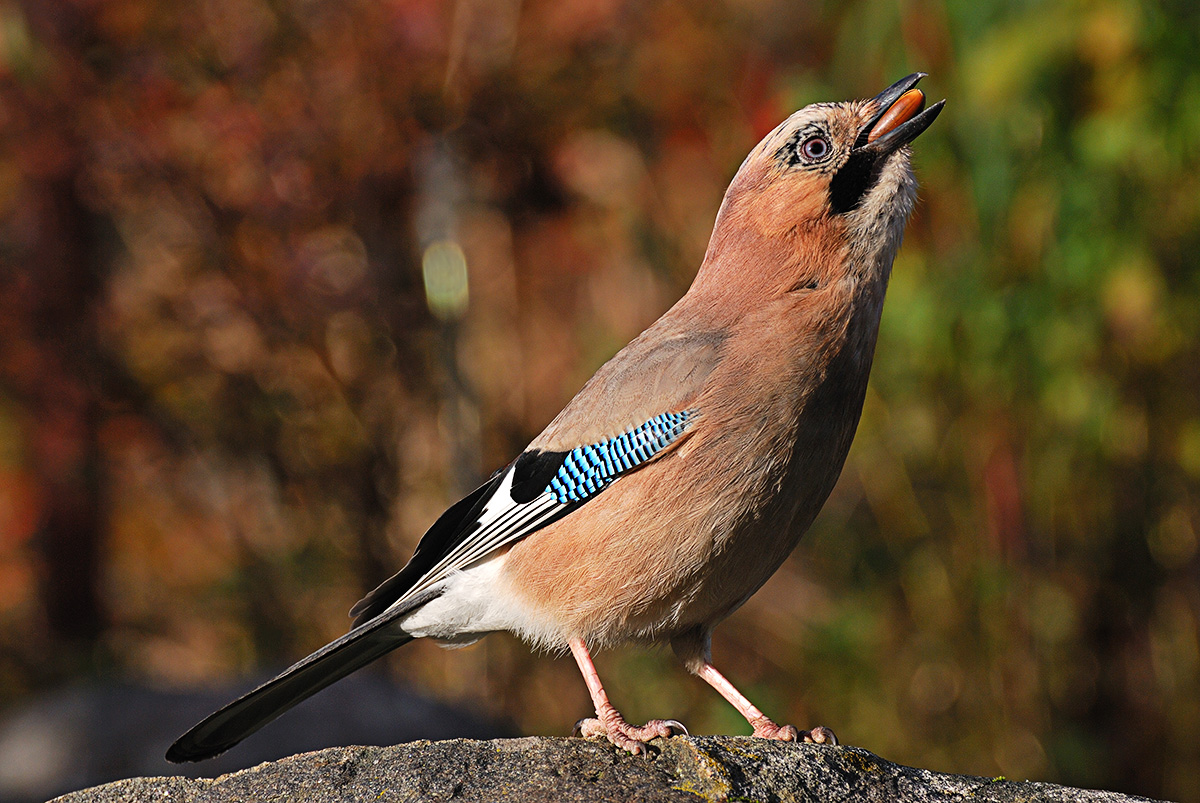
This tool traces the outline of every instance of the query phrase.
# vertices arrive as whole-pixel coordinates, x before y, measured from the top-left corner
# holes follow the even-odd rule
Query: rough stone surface
[[[302,754],[213,779],[135,778],[76,792],[57,799],[63,803],[142,803],[154,801],[219,803],[241,801],[308,801],[312,803],[403,801],[551,801],[558,803],[609,801],[624,803],[671,801],[855,801],[889,803],[915,801],[1085,801],[1092,803],[1148,800],[1110,792],[1079,790],[1048,784],[943,774],[892,764],[863,749],[773,742],[745,737],[679,737],[655,741],[650,756],[630,756],[605,743],[563,738],[533,738],[486,741],[417,742],[390,747],[343,747]]]

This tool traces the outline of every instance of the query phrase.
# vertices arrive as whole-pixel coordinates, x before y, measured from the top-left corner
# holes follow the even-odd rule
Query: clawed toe
[[[755,723],[752,735],[756,737],[784,741],[800,741],[800,736],[799,732],[794,726],[788,725],[780,726],[769,720],[765,720],[767,721]]]
[[[573,735],[589,739],[606,738],[616,746],[633,754],[644,754],[648,751],[646,743],[656,738],[665,738],[675,735],[691,735],[686,727],[678,720],[653,720],[640,727],[632,726],[622,720],[608,724],[597,718],[584,718],[576,723]],[[790,725],[778,725],[765,717],[754,723],[753,737],[776,740],[836,746],[840,743],[831,729],[821,726],[803,732]]]
[[[798,731],[794,726],[788,725],[781,726],[764,717],[753,723],[753,736],[763,738],[776,740],[831,745],[837,745],[838,741],[833,731],[826,727],[820,726],[807,731]]]
[[[836,746],[840,743],[832,730],[823,726],[818,726],[810,730],[802,732],[800,735],[803,742],[808,743],[820,744]]]
[[[645,742],[657,738],[667,738],[678,733],[688,735],[687,729],[676,720],[653,720],[640,727],[625,725],[617,728],[630,738],[641,742]]]
[[[645,754],[647,750],[646,743],[656,738],[666,738],[676,734],[689,735],[685,725],[675,720],[653,720],[640,727],[632,726],[622,721],[617,721],[607,725],[598,718],[586,718],[578,721],[574,729],[574,735],[590,739],[605,737],[616,746],[633,754]]]
[[[661,720],[662,724],[667,725],[673,732],[666,735],[674,735],[679,735],[690,736],[690,733],[686,727],[680,721],[671,719],[673,720]]]

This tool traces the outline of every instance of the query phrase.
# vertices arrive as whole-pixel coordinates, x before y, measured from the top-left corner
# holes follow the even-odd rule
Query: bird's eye
[[[815,136],[809,138],[802,143],[800,147],[801,156],[807,161],[812,162],[820,161],[829,155],[831,148],[829,141],[825,137],[819,136]]]

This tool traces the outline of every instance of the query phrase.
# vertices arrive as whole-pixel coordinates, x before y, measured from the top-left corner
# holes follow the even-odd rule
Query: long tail
[[[176,763],[201,761],[223,753],[260,728],[295,705],[386,653],[412,640],[412,636],[394,627],[397,612],[390,612],[363,624],[300,661],[273,679],[210,715],[179,738],[166,753],[167,760]]]

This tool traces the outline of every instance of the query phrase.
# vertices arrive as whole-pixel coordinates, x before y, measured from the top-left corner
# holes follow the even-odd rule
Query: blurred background
[[[908,0],[873,2],[554,0],[0,0],[0,707],[40,736],[4,758],[0,776],[49,771],[29,745],[64,746],[73,735],[38,714],[63,695],[117,687],[175,696],[260,679],[347,630],[349,605],[404,563],[427,525],[473,484],[514,457],[595,369],[683,293],[699,264],[724,186],[755,141],[793,110],[812,101],[868,96],[915,69],[947,110],[914,147],[922,198],[896,264],[863,421],[839,486],[795,556],[715,637],[715,660],[766,712],[804,728],[818,723],[889,759],[941,771],[1034,779],[1200,802],[1200,68],[1200,6],[1181,0]],[[572,661],[541,656],[501,634],[460,652],[417,643],[372,670],[511,733],[563,735],[590,705]],[[665,652],[617,651],[598,660],[611,696],[632,721],[670,715],[700,733],[749,731],[737,714]],[[146,716],[189,724],[208,703],[182,713],[168,701]]]

